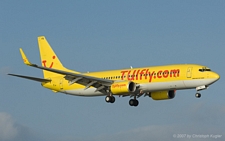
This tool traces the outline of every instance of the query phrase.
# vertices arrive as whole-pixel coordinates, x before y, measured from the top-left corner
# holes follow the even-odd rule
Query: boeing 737
[[[23,60],[26,65],[43,70],[43,74],[44,78],[40,78],[21,75],[13,74],[7,74],[14,76],[32,80],[40,82],[42,86],[51,90],[54,92],[59,92],[72,95],[89,97],[94,96],[105,96],[105,101],[108,103],[115,103],[115,96],[122,96],[120,97],[130,96],[129,105],[132,106],[138,106],[139,103],[137,99],[142,96],[148,96],[155,100],[159,100],[174,99],[176,90],[191,89],[196,89],[195,97],[199,98],[201,97],[200,90],[207,89],[210,85],[219,80],[220,76],[207,67],[202,65],[192,64],[181,64],[173,65],[157,66],[138,68],[132,68],[117,70],[112,70],[96,72],[81,73],[76,71],[70,70],[64,67],[44,36],[40,36],[38,39],[38,44],[40,52],[41,60],[42,65],[37,65],[30,62],[21,48],[20,47],[20,52]]]

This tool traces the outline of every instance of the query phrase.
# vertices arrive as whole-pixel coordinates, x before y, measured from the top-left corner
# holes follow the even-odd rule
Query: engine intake
[[[121,95],[124,94],[128,94],[132,92],[135,92],[136,88],[136,84],[134,82],[130,81],[124,81],[120,82],[116,82],[111,85],[110,89],[113,94]]]
[[[152,99],[156,100],[160,100],[173,99],[175,96],[175,91],[173,90],[169,90],[171,91],[162,91],[152,92],[151,95]]]

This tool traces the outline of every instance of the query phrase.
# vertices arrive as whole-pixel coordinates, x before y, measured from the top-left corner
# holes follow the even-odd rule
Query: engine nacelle
[[[169,90],[171,91],[161,91],[151,92],[151,94],[150,94],[152,98],[152,99],[156,100],[160,100],[173,99],[175,96],[175,91],[173,90]]]
[[[135,91],[136,89],[136,84],[134,82],[130,81],[123,81],[121,82],[116,82],[111,85],[110,89],[113,94],[121,95],[123,94],[127,94]]]

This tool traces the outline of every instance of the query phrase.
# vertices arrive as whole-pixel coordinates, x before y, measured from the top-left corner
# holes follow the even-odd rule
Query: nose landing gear
[[[200,98],[201,96],[201,94],[197,92],[195,95],[196,98]]]
[[[202,86],[200,86],[196,87],[197,93],[195,95],[196,98],[200,98],[201,97],[201,93],[200,95],[199,91],[204,90],[208,88],[208,86],[204,85]]]

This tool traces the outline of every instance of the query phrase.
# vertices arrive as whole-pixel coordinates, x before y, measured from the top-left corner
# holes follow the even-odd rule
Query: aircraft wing
[[[85,89],[87,89],[92,86],[96,88],[97,88],[96,92],[97,91],[101,90],[108,86],[112,86],[110,85],[115,81],[103,79],[95,77],[85,75],[74,73],[64,71],[50,68],[42,67],[43,66],[38,66],[34,64],[33,64],[30,66],[37,68],[60,74],[65,75],[65,77],[64,78],[69,81],[69,85],[71,85],[75,83],[77,83],[85,86]]]
[[[71,85],[75,83],[77,83],[85,86],[85,90],[86,89],[92,86],[98,89],[95,91],[99,91],[104,89],[114,83],[114,81],[105,79],[103,79],[91,76],[81,74],[70,72],[65,71],[61,70],[39,66],[35,64],[30,63],[23,51],[21,48],[20,50],[24,63],[29,66],[30,66],[44,70],[60,74],[65,75],[65,77],[64,78],[69,81],[70,86]],[[20,77],[22,76],[17,76]]]

